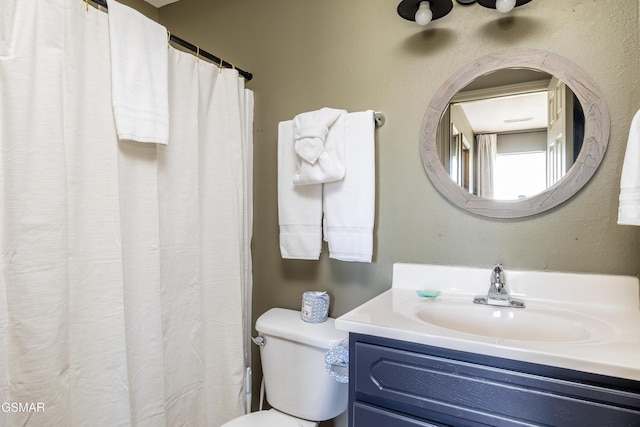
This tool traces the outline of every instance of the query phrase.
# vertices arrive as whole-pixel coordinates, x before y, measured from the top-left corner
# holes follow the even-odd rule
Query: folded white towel
[[[345,131],[347,144],[346,163],[346,174],[343,180],[324,184],[324,215],[325,238],[328,242],[330,257],[341,261],[371,262],[373,249],[373,234],[375,203],[375,145],[373,111],[350,113],[345,116]]]
[[[109,18],[109,29],[111,50],[112,100],[117,132],[120,139],[167,144],[169,137],[168,76],[168,60],[167,29],[133,9],[114,0],[108,0]]]
[[[294,185],[292,178],[297,169],[297,156],[294,149],[293,126],[293,120],[279,123],[278,132],[278,211],[280,230],[280,248],[282,257],[292,259],[308,259],[315,260],[319,259],[322,247],[322,184],[312,185]]]
[[[322,109],[297,115],[294,119],[294,146],[298,159],[298,168],[293,176],[293,182],[297,185],[308,185],[336,181],[342,179],[345,174],[345,149],[344,122],[343,117],[346,111],[332,108],[322,108]]]
[[[619,198],[618,224],[640,226],[640,111],[638,111],[633,118],[630,128],[626,150],[621,177],[621,190]]]

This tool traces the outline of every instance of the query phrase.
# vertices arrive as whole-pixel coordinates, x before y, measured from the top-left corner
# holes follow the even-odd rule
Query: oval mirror
[[[516,218],[537,214],[561,204],[582,188],[595,172],[605,153],[609,135],[609,117],[607,108],[599,89],[587,74],[567,59],[545,51],[530,49],[519,49],[501,52],[480,58],[450,77],[435,94],[424,116],[420,140],[422,160],[426,171],[434,186],[448,199],[461,208],[479,215],[497,218]]]

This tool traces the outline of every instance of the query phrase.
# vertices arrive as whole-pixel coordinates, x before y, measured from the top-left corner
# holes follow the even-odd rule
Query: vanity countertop
[[[529,271],[511,271],[506,267],[506,282],[512,296],[525,301],[527,308],[481,306],[472,302],[475,295],[486,293],[489,287],[490,269],[423,265],[398,263],[394,265],[392,288],[335,320],[335,327],[341,330],[452,349],[640,381],[640,286],[637,277]],[[492,317],[526,318],[525,323],[514,323],[513,319],[499,320],[497,330],[478,333],[478,324],[472,321],[475,310],[484,310]],[[441,292],[436,298],[420,298],[415,291],[422,289],[436,290]],[[440,312],[449,322],[443,326],[432,320]],[[564,326],[568,334],[573,334],[572,325],[579,331],[566,341],[562,336]],[[525,331],[530,326],[543,335],[534,337]],[[465,330],[465,323],[477,331],[470,333]],[[549,339],[545,335],[545,329],[549,329]],[[565,326],[565,317],[569,319]],[[522,336],[519,330],[523,326]]]

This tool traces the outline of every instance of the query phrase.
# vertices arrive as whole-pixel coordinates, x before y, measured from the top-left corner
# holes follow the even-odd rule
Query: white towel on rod
[[[293,126],[293,120],[279,122],[278,133],[278,212],[280,231],[280,248],[282,258],[318,260],[322,249],[322,184],[308,185],[294,185],[292,178],[297,169],[297,156],[294,149]]]
[[[373,111],[349,113],[345,116],[345,131],[347,147],[346,154],[346,173],[343,180],[324,184],[324,236],[328,243],[330,257],[337,260],[357,262],[371,262],[373,250],[373,233],[375,210],[375,143]]]
[[[344,117],[346,110],[323,108],[319,110],[299,114],[294,118],[293,125],[294,131],[293,136],[298,168],[293,177],[294,184],[299,185],[316,184],[341,180],[345,174],[345,152]]]
[[[168,52],[167,31],[165,27],[146,17],[137,11],[114,0],[107,0],[109,15],[109,32],[111,49],[112,101],[118,138],[123,139],[151,143],[168,144],[169,134],[168,81]]]
[[[638,111],[633,118],[630,128],[621,176],[618,217],[618,224],[625,225],[633,225],[640,226],[640,111]]]

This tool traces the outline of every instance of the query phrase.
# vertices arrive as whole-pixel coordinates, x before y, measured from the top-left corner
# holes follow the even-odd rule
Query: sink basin
[[[537,307],[515,308],[478,305],[470,302],[435,301],[431,303],[423,304],[415,313],[418,320],[436,326],[460,332],[500,339],[527,341],[554,342],[574,342],[605,338],[611,329],[608,324],[596,318],[567,310]]]
[[[637,277],[506,269],[507,287],[513,297],[525,301],[526,308],[497,307],[473,304],[475,295],[487,294],[490,282],[490,270],[486,268],[395,263],[391,288],[336,319],[335,328],[353,333],[478,354],[640,381],[640,281]]]

